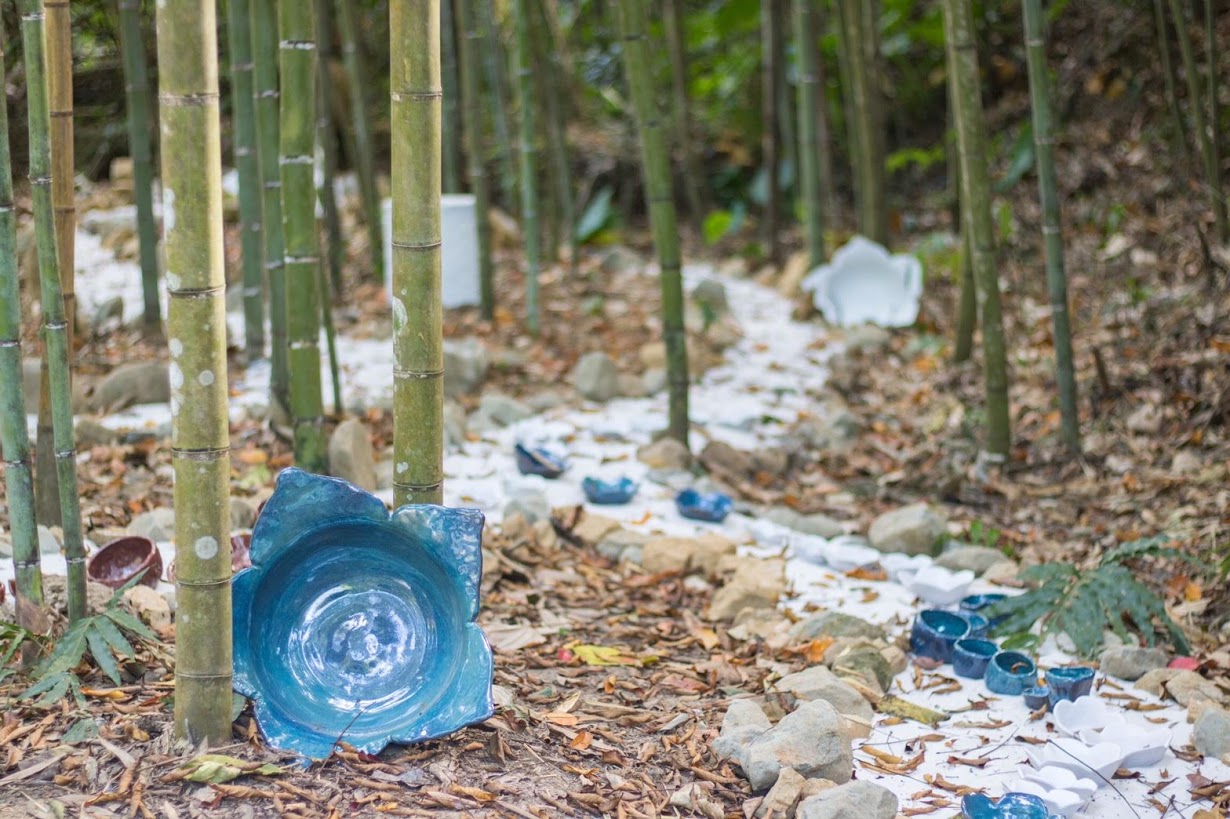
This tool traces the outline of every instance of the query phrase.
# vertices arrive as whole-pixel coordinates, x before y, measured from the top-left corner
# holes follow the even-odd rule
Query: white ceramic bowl
[[[856,236],[834,253],[830,264],[817,267],[801,283],[802,290],[813,293],[813,302],[830,323],[840,326],[852,326],[868,322],[882,326],[900,327],[913,325],[917,317],[922,289],[922,265],[916,257],[904,254],[892,255],[882,246],[862,236]]]
[[[1051,814],[1065,817],[1071,817],[1088,803],[1088,799],[1074,792],[1063,789],[1056,789],[1041,785],[1034,781],[1021,779],[1010,783],[1008,787],[1008,792],[1026,793],[1040,798],[1046,805]]]
[[[975,578],[974,571],[964,570],[954,572],[935,565],[931,565],[917,571],[904,585],[909,591],[929,604],[935,606],[947,606],[955,604],[965,597]]]
[[[1142,768],[1157,765],[1164,757],[1170,742],[1171,734],[1170,729],[1163,727],[1147,727],[1124,720],[1107,725],[1101,732],[1088,729],[1081,732],[1081,740],[1087,744],[1094,744],[1100,742],[1110,742],[1119,745],[1125,755],[1121,765],[1126,768]]]
[[[1055,790],[1064,790],[1078,795],[1086,802],[1092,797],[1099,787],[1095,780],[1085,777],[1081,777],[1066,768],[1047,766],[1037,769],[1025,766],[1021,766],[1018,770],[1021,779],[1031,782],[1044,788]]]
[[[1033,766],[1040,769],[1049,766],[1065,768],[1080,777],[1093,779],[1099,786],[1106,784],[1120,766],[1124,757],[1123,750],[1116,744],[1104,741],[1090,747],[1078,739],[1060,738],[1051,740],[1045,745],[1028,748],[1026,752]],[[1090,773],[1095,771],[1098,777]]]
[[[832,570],[842,572],[876,563],[881,555],[879,551],[869,546],[863,538],[850,535],[841,535],[831,539],[824,546],[817,549],[817,553]]]
[[[890,580],[904,586],[912,579],[917,572],[933,564],[934,559],[927,555],[907,555],[903,553],[896,552],[882,555],[879,560],[880,564],[886,572]]]
[[[1096,697],[1082,697],[1075,701],[1063,700],[1057,703],[1052,710],[1052,718],[1057,730],[1065,737],[1079,738],[1084,731],[1100,731],[1109,725],[1122,719],[1104,701]]]

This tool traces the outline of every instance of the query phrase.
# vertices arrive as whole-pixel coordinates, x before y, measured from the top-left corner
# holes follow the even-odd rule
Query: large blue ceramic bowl
[[[676,507],[681,515],[688,518],[710,522],[721,522],[733,510],[733,503],[727,495],[719,492],[704,493],[690,488],[679,492],[676,497]]]
[[[969,794],[962,799],[962,816],[966,819],[1054,819],[1044,803],[1039,797],[1022,793],[1008,793],[996,801],[983,794]]]
[[[592,503],[602,505],[627,504],[637,492],[638,486],[632,479],[625,477],[612,481],[608,481],[593,477],[585,477],[582,482],[582,489],[587,499]]]
[[[258,723],[270,745],[317,759],[328,757],[339,740],[364,751],[375,753],[391,742],[407,743],[439,737],[492,714],[492,653],[477,623],[483,517],[479,511],[426,505],[405,506],[390,514],[379,499],[341,480],[286,469],[253,532],[250,567],[233,579],[234,689],[254,701]]]
[[[918,655],[927,657],[946,663],[952,661],[953,647],[957,641],[967,636],[969,632],[969,624],[967,620],[956,613],[935,609],[921,611],[916,617],[911,630],[910,641],[911,650]]]

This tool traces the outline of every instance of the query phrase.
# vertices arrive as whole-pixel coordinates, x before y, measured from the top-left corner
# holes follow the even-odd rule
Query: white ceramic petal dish
[[[1062,738],[1051,740],[1048,744],[1025,750],[1035,769],[1050,766],[1065,768],[1080,777],[1085,777],[1095,780],[1100,787],[1110,779],[1123,761],[1124,753],[1117,744],[1106,742],[1101,742],[1090,747],[1077,739]],[[1090,772],[1095,772],[1100,776],[1095,776]]]
[[[1053,789],[1039,784],[1031,780],[1017,780],[1007,785],[1007,792],[1013,792],[1026,793],[1040,798],[1046,805],[1051,814],[1067,818],[1073,816],[1087,803],[1088,799],[1074,792],[1062,789]]]
[[[1080,795],[1086,803],[1098,789],[1098,784],[1092,779],[1075,774],[1069,769],[1047,765],[1039,769],[1035,769],[1027,766],[1022,766],[1017,770],[1022,779],[1048,789],[1063,790]]]
[[[1056,704],[1052,710],[1052,718],[1056,728],[1064,737],[1077,738],[1085,731],[1101,731],[1109,725],[1121,719],[1104,701],[1095,697],[1083,697],[1075,701],[1063,700]]]
[[[1121,765],[1126,768],[1138,768],[1156,766],[1164,757],[1170,741],[1171,731],[1165,727],[1151,728],[1123,721],[1109,725],[1099,733],[1088,729],[1081,732],[1081,740],[1087,744],[1093,744],[1099,742],[1111,742],[1119,745],[1125,755]]]

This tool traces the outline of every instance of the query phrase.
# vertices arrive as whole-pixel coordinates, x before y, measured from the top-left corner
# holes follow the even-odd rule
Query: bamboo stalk
[[[457,0],[456,10],[462,33],[460,55],[462,99],[465,112],[465,133],[467,141],[468,176],[471,190],[475,196],[481,305],[483,318],[493,320],[495,300],[491,251],[491,230],[489,217],[490,201],[490,185],[484,160],[481,120],[481,83],[479,57],[482,37],[477,27],[474,0]]]
[[[1169,43],[1169,39],[1163,6],[1164,0],[1153,0],[1154,18],[1158,40],[1158,48],[1161,61],[1167,103],[1173,120],[1173,132],[1170,136],[1172,148],[1177,154],[1181,154],[1190,173],[1192,165],[1191,149],[1185,137],[1186,127],[1179,104],[1177,93],[1177,80]]]
[[[280,101],[277,58],[278,46],[275,5],[271,2],[249,2],[254,62],[254,104],[257,127],[257,156],[262,184],[263,266],[268,286],[271,353],[271,405],[276,411],[275,416],[290,417],[289,369],[289,349],[287,323],[287,296],[284,257],[285,251],[282,206],[282,187],[279,163],[280,125],[279,121]]]
[[[443,97],[443,137],[442,141],[443,189],[446,193],[461,192],[462,163],[460,150],[461,126],[458,104],[458,74],[456,52],[456,29],[453,19],[452,0],[438,0],[440,18]]]
[[[73,106],[73,60],[69,0],[45,0],[45,40],[51,126],[52,203],[55,220],[56,245],[66,320],[70,360],[74,345],[77,317],[75,287],[75,230],[76,226]]]
[[[320,293],[317,268],[320,263],[316,220],[314,179],[317,77],[317,50],[314,9],[311,0],[280,0],[278,20],[281,91],[279,113],[284,257],[287,297],[287,323],[290,408],[294,429],[294,448],[296,464],[307,471],[322,472],[326,469],[326,444],[323,426],[323,410],[319,344],[320,326]]]
[[[384,281],[387,263],[384,258],[380,203],[374,165],[374,153],[368,120],[367,88],[368,84],[366,68],[363,62],[354,16],[353,3],[348,0],[338,0],[337,11],[344,66],[349,83],[353,133],[356,150],[353,159],[358,177],[365,224],[368,230],[368,239],[373,277],[378,281]]]
[[[163,207],[169,300],[168,319],[172,396],[172,441],[176,543],[177,643],[174,715],[176,735],[192,744],[217,744],[229,739],[232,680],[229,481],[230,475],[222,199],[221,184],[216,15],[214,0],[158,0],[157,17]]]
[[[677,142],[681,149],[683,157],[683,187],[694,229],[700,232],[703,226],[703,197],[704,179],[698,156],[693,143],[691,106],[688,88],[688,68],[684,17],[682,7],[684,0],[664,0],[664,22],[667,46],[670,57],[672,81],[673,117]]]
[[[825,262],[823,190],[826,182],[820,175],[820,156],[822,148],[819,142],[819,124],[822,102],[820,98],[818,30],[815,0],[795,0],[795,20],[796,50],[799,62],[798,105],[800,148],[799,148],[803,219],[809,268],[821,265]]]
[[[843,63],[846,67],[847,105],[851,150],[855,174],[855,192],[859,230],[874,241],[887,244],[888,234],[882,130],[878,116],[879,108],[875,83],[876,74],[872,62],[876,55],[876,40],[873,28],[875,21],[874,7],[866,0],[839,0],[842,21]]]
[[[964,220],[965,205],[962,197],[960,155],[957,144],[955,114],[957,107],[955,82],[948,81],[947,86],[949,131],[946,140],[949,157],[949,182],[953,189],[952,210],[960,244],[959,261],[960,290],[957,308],[957,318],[953,357],[955,364],[967,361],[972,357],[974,336],[977,323],[977,286],[974,277],[970,233]]]
[[[683,318],[683,297],[680,243],[676,218],[664,121],[656,99],[651,66],[653,62],[645,27],[648,16],[644,0],[620,0],[616,5],[625,71],[637,121],[643,176],[655,247],[659,258],[662,305],[663,337],[666,350],[669,393],[669,419],[667,433],[688,447],[689,416],[688,411],[688,370],[686,337]]]
[[[1039,179],[1039,194],[1042,207],[1048,289],[1052,315],[1063,440],[1073,454],[1079,454],[1081,448],[1076,387],[1074,370],[1067,286],[1060,222],[1060,209],[1054,164],[1051,107],[1045,48],[1043,16],[1040,0],[1024,0],[1024,19],[1036,165]]]
[[[21,343],[21,313],[19,272],[16,251],[16,224],[8,130],[7,106],[0,104],[0,383],[10,386],[0,392],[0,457],[3,461],[8,517],[18,601],[28,601],[32,606],[14,605],[18,624],[28,629],[36,629],[34,613],[43,603],[42,579],[34,505],[34,492],[23,390]],[[0,26],[0,88],[6,85],[4,32]]]
[[[326,338],[326,346],[331,379],[334,416],[340,418],[345,416],[345,409],[342,394],[342,384],[337,350],[335,326],[333,320],[331,300],[322,296],[320,300],[321,314],[321,320]],[[329,292],[323,265],[318,265],[318,287],[321,294]]]
[[[500,35],[499,21],[495,18],[493,0],[477,0],[482,4],[478,10],[480,30],[485,47],[483,51],[483,60],[492,102],[493,126],[496,138],[497,153],[501,171],[500,176],[501,189],[505,205],[514,214],[518,213],[517,171],[513,156],[511,128],[507,102],[509,92],[507,79],[505,75],[505,57]]]
[[[1211,158],[1209,164],[1211,171],[1209,182],[1214,205],[1215,235],[1219,244],[1226,244],[1230,239],[1230,224],[1227,212],[1227,201],[1221,182],[1221,123],[1218,93],[1218,51],[1215,26],[1215,14],[1212,0],[1204,0],[1204,22],[1205,44],[1208,77],[1206,86],[1209,123],[1209,139]]]
[[[973,269],[978,288],[986,389],[986,437],[983,456],[990,462],[1005,462],[1011,442],[1005,346],[994,241],[986,144],[977,55],[969,0],[943,0],[945,36],[950,82],[955,83],[955,117],[961,172],[963,222],[969,231]]]
[[[781,160],[780,153],[781,143],[778,128],[778,109],[781,68],[782,38],[780,12],[782,0],[761,0],[762,61],[761,114],[761,140],[763,161],[767,176],[767,183],[762,228],[765,257],[775,265],[779,257],[778,233],[779,229],[781,196],[779,180]]]
[[[227,11],[228,18],[227,27],[234,125],[233,152],[239,179],[239,210],[241,245],[245,344],[245,353],[249,361],[264,357],[264,293],[262,263],[262,231],[259,169],[256,145],[256,137],[252,48],[250,25],[249,0],[228,0]]]
[[[323,212],[325,244],[324,263],[330,273],[321,279],[320,295],[322,306],[322,318],[328,334],[332,332],[330,297],[340,298],[343,290],[342,271],[345,246],[336,195],[335,182],[338,170],[336,131],[330,105],[332,82],[328,64],[332,46],[332,28],[330,16],[330,0],[314,0],[317,24],[318,55],[317,74],[316,143],[320,150],[323,160],[316,193]],[[331,366],[337,363],[331,359]]]
[[[54,187],[51,147],[52,127],[44,46],[44,6],[41,0],[20,0],[23,53],[27,84],[29,147],[29,174],[35,220],[43,327],[44,357],[48,382],[54,449],[54,468],[57,481],[64,554],[67,562],[68,613],[71,622],[87,616],[85,562],[77,484],[69,363],[71,338],[61,284],[56,241],[56,222],[52,194]]]
[[[133,161],[134,202],[136,210],[143,297],[143,323],[147,334],[157,334],[161,328],[161,308],[159,292],[159,268],[157,254],[157,226],[153,210],[152,186],[153,174],[150,126],[148,72],[141,34],[139,0],[119,0],[120,37],[125,83],[128,132],[131,157]]]
[[[571,167],[571,154],[567,141],[567,74],[560,58],[561,46],[554,38],[555,27],[552,23],[546,0],[538,0],[537,5],[540,18],[540,47],[545,57],[544,66],[550,68],[544,75],[548,143],[554,168],[555,194],[559,215],[568,238],[570,272],[575,274],[579,257],[579,248],[576,230],[576,208]]]
[[[394,384],[394,505],[413,503],[442,503],[443,474],[443,339],[441,293],[441,85],[439,0],[390,0],[393,209],[393,322],[395,361]]]
[[[515,62],[518,79],[518,90],[520,114],[519,151],[520,165],[519,169],[522,230],[526,259],[527,296],[526,300],[527,328],[532,335],[537,335],[539,330],[539,223],[535,175],[534,112],[532,59],[529,33],[528,0],[516,0],[516,39]]]

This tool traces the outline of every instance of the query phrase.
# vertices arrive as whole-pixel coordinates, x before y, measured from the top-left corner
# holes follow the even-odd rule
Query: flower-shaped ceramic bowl
[[[974,679],[982,679],[986,672],[987,665],[999,650],[996,644],[988,640],[971,637],[967,637],[957,641],[954,646],[952,656],[953,671],[959,676]]]
[[[895,552],[880,555],[878,559],[888,576],[890,580],[904,586],[921,570],[933,564],[934,560],[928,555],[907,555],[903,553]]]
[[[592,503],[602,505],[627,504],[637,492],[638,484],[630,478],[622,477],[613,481],[609,481],[593,477],[585,477],[582,482],[582,489],[587,499]]]
[[[1015,651],[999,651],[987,665],[984,680],[988,690],[1001,695],[1014,696],[1021,695],[1026,688],[1035,687],[1037,680],[1037,665],[1025,654]]]
[[[1067,768],[1051,766],[1045,766],[1039,769],[1021,765],[1018,769],[1019,778],[1049,789],[1061,789],[1078,795],[1087,803],[1098,789],[1099,785],[1093,779],[1076,774]]]
[[[677,494],[675,500],[677,509],[681,515],[687,518],[716,523],[723,521],[733,508],[733,503],[727,495],[719,492],[701,492],[695,489],[689,488],[681,491]]]
[[[1050,689],[1052,705],[1064,700],[1074,701],[1086,696],[1091,692],[1095,673],[1091,667],[1085,666],[1072,666],[1049,668],[1045,673],[1046,683]]]
[[[1067,737],[1077,738],[1086,730],[1100,731],[1108,725],[1121,719],[1103,700],[1095,697],[1084,697],[1079,702],[1066,700],[1055,703],[1051,710],[1053,721],[1060,734]]]
[[[935,606],[947,606],[955,604],[966,595],[975,578],[974,572],[965,570],[954,572],[932,564],[920,570],[904,584],[906,589],[930,605]]]
[[[1100,786],[1109,780],[1122,763],[1124,754],[1119,745],[1103,741],[1089,747],[1078,739],[1056,738],[1043,745],[1026,748],[1026,753],[1032,765],[1039,769],[1049,766],[1067,769],[1078,777],[1091,779]]]
[[[153,588],[157,586],[163,573],[163,562],[159,551],[153,540],[143,536],[129,535],[110,541],[102,547],[87,562],[87,579],[117,590],[138,574],[142,575],[140,583]]]
[[[1035,795],[1020,793],[1008,793],[996,800],[983,794],[969,794],[962,798],[962,818],[967,819],[1051,819],[1052,815],[1044,802]]]
[[[1165,727],[1146,727],[1123,720],[1111,723],[1101,730],[1086,729],[1080,732],[1080,740],[1088,745],[1094,745],[1100,742],[1109,742],[1118,745],[1125,754],[1120,766],[1133,769],[1154,766],[1161,762],[1171,741],[1171,731]]]
[[[951,662],[955,643],[968,635],[969,626],[966,620],[955,613],[933,609],[921,611],[916,617],[913,624],[910,637],[911,650],[916,654],[943,662]]]
[[[1063,817],[1067,819],[1075,814],[1087,804],[1088,798],[1074,792],[1046,786],[1033,781],[1021,779],[1009,783],[1007,787],[1013,792],[1032,795],[1040,798],[1052,815]]]
[[[539,475],[548,479],[558,478],[565,470],[567,465],[564,459],[546,449],[538,447],[527,447],[519,443],[514,447],[514,454],[518,470],[523,474],[530,474]]]
[[[900,327],[912,325],[917,317],[923,281],[922,266],[916,257],[902,254],[892,255],[882,246],[862,236],[856,236],[834,253],[830,263],[816,268],[801,283],[802,290],[812,293],[815,305],[830,323],[841,326],[851,326],[869,322],[883,326]]]
[[[341,480],[290,469],[281,472],[274,495],[255,526],[251,549],[252,566],[233,579],[234,688],[255,702],[257,720],[269,744],[313,759],[327,758],[339,739],[365,752],[375,753],[391,742],[409,743],[443,736],[492,714],[493,655],[475,619],[478,611],[483,517],[479,511],[410,504],[390,514],[379,499]]]

